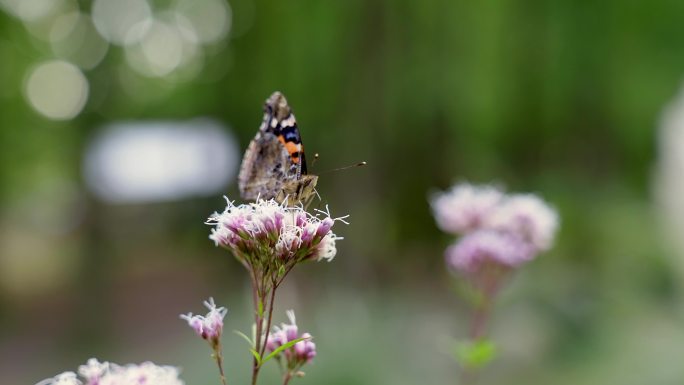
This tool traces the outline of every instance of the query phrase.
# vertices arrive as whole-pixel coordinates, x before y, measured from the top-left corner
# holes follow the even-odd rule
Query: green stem
[[[259,357],[263,358],[266,350],[266,341],[272,322],[272,315],[274,306],[275,292],[276,286],[272,280],[271,282],[270,289],[267,285],[265,280],[262,280],[257,303],[255,303],[256,313],[256,322],[255,349],[259,356]],[[255,357],[253,362],[252,381],[252,385],[256,385],[261,366]],[[270,295],[270,297],[267,302],[266,297]],[[264,313],[268,315],[264,318]],[[267,312],[262,311],[266,308]],[[264,325],[264,320],[267,323]]]
[[[490,319],[493,304],[502,282],[508,270],[500,268],[497,264],[484,269],[484,275],[478,287],[482,296],[474,311],[471,321],[469,337],[471,343],[475,343],[485,337],[487,325]],[[461,374],[461,382],[464,384],[474,384],[476,377],[476,370],[473,368],[464,368]]]
[[[268,315],[266,319],[266,324],[265,335],[267,339],[269,334],[272,322],[272,315],[274,307],[275,294],[277,286],[276,286],[275,282],[272,282],[271,289],[271,294],[268,305]],[[266,342],[265,340],[259,355],[263,357],[265,353],[266,346]]]
[[[255,319],[255,335],[254,348],[256,352],[259,352],[261,347],[262,331],[263,322],[261,309],[263,306],[264,297],[261,293],[257,279],[254,277],[253,283]],[[260,363],[256,356],[253,360],[252,380],[251,384],[256,385],[260,367]]]

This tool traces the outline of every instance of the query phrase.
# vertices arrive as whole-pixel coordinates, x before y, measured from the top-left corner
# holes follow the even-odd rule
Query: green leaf
[[[253,347],[255,345],[254,343],[248,336],[241,332],[237,330],[233,330],[234,333],[241,337],[246,341],[247,341],[250,346],[251,347]]]
[[[244,339],[250,345],[250,349],[249,350],[252,354],[256,360],[258,365],[260,366],[262,361],[261,359],[261,355],[254,349],[254,343],[248,336],[241,332],[237,330],[233,330],[233,332]]]
[[[281,352],[293,346],[298,342],[305,340],[307,340],[307,338],[300,338],[293,340],[286,343],[282,345],[265,357],[263,361],[264,363],[276,356]]]
[[[487,339],[481,339],[476,341],[468,341],[457,344],[455,354],[457,360],[462,367],[469,369],[479,369],[484,367],[490,363],[496,356],[496,345]]]
[[[262,362],[260,354],[254,349],[252,348],[250,348],[250,351],[255,358],[258,366],[261,366]]]

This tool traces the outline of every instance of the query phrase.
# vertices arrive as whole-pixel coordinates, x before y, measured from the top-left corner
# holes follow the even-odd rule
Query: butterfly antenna
[[[319,154],[315,152],[313,160],[311,163],[311,167],[313,167],[315,165],[319,158]]]
[[[366,166],[367,164],[367,162],[363,161],[355,164],[342,167],[325,171],[318,174],[323,174],[331,172],[346,170],[352,168]]]

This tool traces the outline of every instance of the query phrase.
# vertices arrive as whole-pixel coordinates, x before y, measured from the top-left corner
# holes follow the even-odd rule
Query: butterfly
[[[244,155],[238,177],[238,185],[242,198],[247,200],[266,199],[274,199],[281,203],[286,201],[287,205],[303,204],[306,208],[316,194],[315,187],[319,176],[307,174],[307,168],[304,150],[297,124],[291,109],[282,93],[276,91],[265,101],[263,120],[258,132],[249,145]]]

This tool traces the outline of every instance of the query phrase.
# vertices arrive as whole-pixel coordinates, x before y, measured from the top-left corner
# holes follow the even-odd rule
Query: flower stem
[[[253,385],[257,385],[257,381],[259,369],[258,363],[255,362],[254,367],[253,365],[252,380],[251,384]]]
[[[486,327],[489,320],[492,307],[502,282],[508,271],[498,266],[494,265],[486,269],[479,286],[481,297],[480,301],[476,304],[471,324],[470,336],[471,340],[475,341],[484,337],[486,333]]]
[[[268,305],[268,315],[266,319],[266,324],[265,335],[267,339],[271,327],[272,321],[272,315],[274,307],[275,295],[276,290],[277,286],[276,286],[275,282],[272,282],[271,287],[271,294]],[[266,342],[265,340],[260,352],[259,352],[262,357],[265,353],[266,346]]]
[[[502,282],[508,271],[497,266],[491,266],[482,277],[478,285],[481,297],[474,309],[470,326],[469,338],[471,343],[476,343],[486,337],[487,326],[490,320],[492,308]],[[477,370],[471,367],[465,367],[461,373],[461,382],[464,384],[471,384],[475,383]]]
[[[469,336],[472,341],[476,341],[484,337],[488,320],[490,315],[491,305],[491,301],[487,298],[476,308],[472,318],[470,332]]]
[[[254,349],[258,354],[260,352],[262,339],[262,332],[263,322],[262,311],[264,300],[263,292],[259,286],[259,283],[254,273],[253,280],[253,293],[255,317],[255,334]],[[256,385],[260,367],[260,362],[255,356],[253,360],[252,380],[251,384]]]
[[[288,384],[292,377],[292,373],[289,371],[287,371],[283,377],[283,385],[288,385]]]
[[[254,282],[254,289],[257,302],[255,302],[256,322],[255,350],[262,359],[266,349],[266,341],[272,322],[272,316],[275,300],[275,292],[277,287],[276,282],[272,280],[269,287],[265,280],[258,283]],[[253,362],[252,381],[252,385],[256,385],[261,366],[260,362],[255,357]],[[263,321],[266,321],[265,326]]]
[[[223,366],[222,351],[221,347],[219,346],[216,350],[215,354],[213,355],[218,367],[222,384],[223,385],[227,385],[227,381],[225,375]]]

